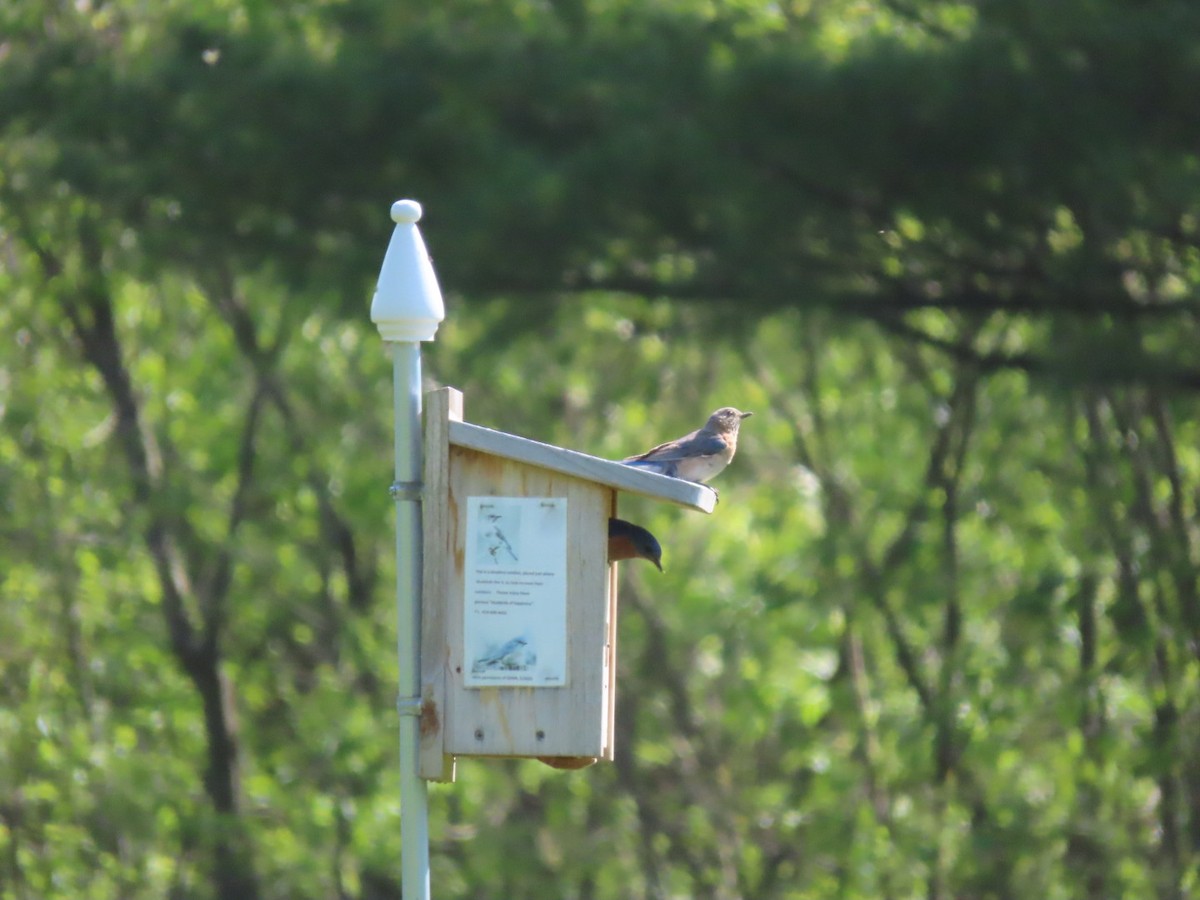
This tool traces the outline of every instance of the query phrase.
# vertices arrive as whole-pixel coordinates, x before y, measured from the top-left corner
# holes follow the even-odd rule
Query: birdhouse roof
[[[707,486],[631,467],[620,463],[465,422],[449,421],[449,444],[602,484],[610,488],[710,513],[716,505],[716,492]]]

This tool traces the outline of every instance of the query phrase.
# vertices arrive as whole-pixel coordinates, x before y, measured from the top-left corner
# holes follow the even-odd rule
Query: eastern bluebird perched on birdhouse
[[[642,558],[652,562],[662,573],[661,556],[661,546],[652,533],[642,527],[621,519],[610,518],[608,522],[608,558],[609,562],[627,559]]]
[[[627,458],[623,462],[627,465],[693,482],[704,483],[722,471],[734,457],[741,421],[753,414],[725,406],[713,412],[703,427],[682,437],[659,445],[639,455]]]

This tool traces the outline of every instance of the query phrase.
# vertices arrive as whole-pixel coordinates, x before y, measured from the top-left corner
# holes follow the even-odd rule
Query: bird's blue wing
[[[672,477],[678,477],[679,460],[647,459],[634,458],[622,461],[624,465]]]
[[[728,446],[728,442],[723,436],[701,431],[681,439],[661,445],[633,459],[637,461],[674,461],[715,455],[724,452]]]

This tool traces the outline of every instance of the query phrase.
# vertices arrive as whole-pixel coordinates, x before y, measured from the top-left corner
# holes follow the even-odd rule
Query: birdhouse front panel
[[[611,632],[610,575],[606,557],[608,519],[614,510],[615,492],[588,481],[453,445],[449,449],[449,520],[455,548],[447,586],[446,625],[448,657],[445,734],[446,752],[454,755],[611,757],[609,640]]]

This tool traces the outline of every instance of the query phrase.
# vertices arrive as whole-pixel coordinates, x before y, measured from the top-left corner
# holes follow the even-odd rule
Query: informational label
[[[566,685],[567,597],[566,556],[567,498],[468,497],[465,556],[464,683],[467,687],[513,686],[558,687]]]

